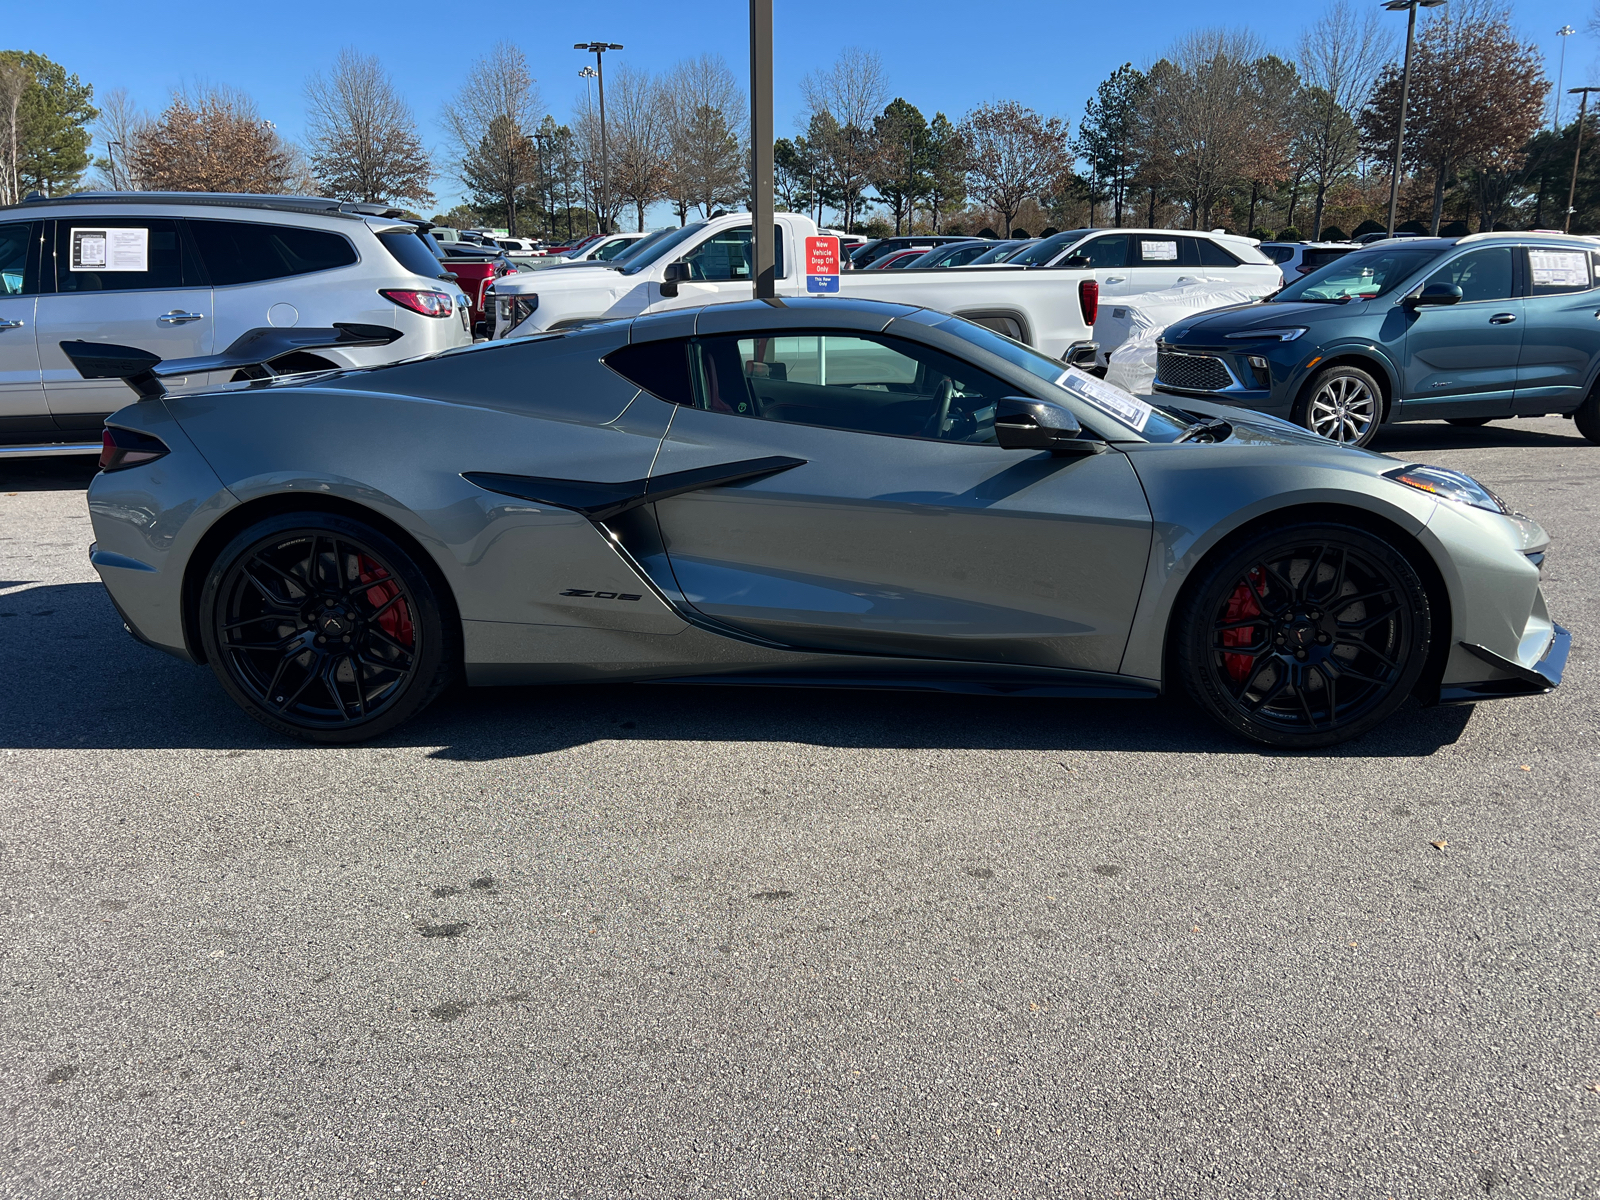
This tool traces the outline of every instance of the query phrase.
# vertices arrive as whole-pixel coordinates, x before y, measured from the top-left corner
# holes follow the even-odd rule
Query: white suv
[[[170,360],[221,352],[245,331],[264,326],[326,327],[338,322],[387,325],[403,334],[388,346],[296,353],[272,364],[282,373],[377,364],[472,343],[467,303],[413,224],[376,205],[348,205],[319,198],[176,193],[88,193],[0,207],[0,455],[97,451],[102,418],[133,399],[121,380],[84,380],[60,349],[60,342],[81,339],[135,346]],[[220,386],[229,379],[191,376],[178,391]]]

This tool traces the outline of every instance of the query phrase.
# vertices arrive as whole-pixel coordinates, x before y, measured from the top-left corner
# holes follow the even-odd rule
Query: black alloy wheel
[[[1221,724],[1257,741],[1282,748],[1312,748],[1335,744],[1365,733],[1391,715],[1413,690],[1426,664],[1433,631],[1427,592],[1407,557],[1379,537],[1358,528],[1318,524],[1273,531],[1218,557],[1197,583],[1179,620],[1178,668],[1188,693]]]
[[[393,540],[363,523],[329,514],[309,512],[275,517],[244,531],[223,550],[209,571],[201,599],[202,632],[207,658],[225,689],[248,713],[275,731],[322,743],[349,743],[376,736],[418,713],[448,684],[459,656],[459,631],[446,628],[430,576]]]

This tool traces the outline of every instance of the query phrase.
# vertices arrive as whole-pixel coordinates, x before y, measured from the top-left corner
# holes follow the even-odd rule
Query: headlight
[[[1429,465],[1413,465],[1386,472],[1385,477],[1405,485],[1431,494],[1438,498],[1506,515],[1510,510],[1499,497],[1469,476],[1457,471]]]
[[[1282,342],[1289,342],[1297,339],[1307,332],[1307,327],[1278,327],[1276,328],[1258,328],[1226,334],[1225,338],[1232,340],[1276,340]]]

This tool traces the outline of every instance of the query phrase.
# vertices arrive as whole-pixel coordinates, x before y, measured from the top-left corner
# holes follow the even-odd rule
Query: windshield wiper
[[[1223,418],[1203,418],[1188,426],[1173,442],[1180,443],[1192,440],[1203,440],[1209,442],[1225,441],[1232,431],[1231,424]]]

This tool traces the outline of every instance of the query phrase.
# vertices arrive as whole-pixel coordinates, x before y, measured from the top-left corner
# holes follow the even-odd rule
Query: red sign
[[[837,292],[839,287],[840,259],[839,238],[831,236],[808,236],[805,241],[807,291],[812,293]]]

